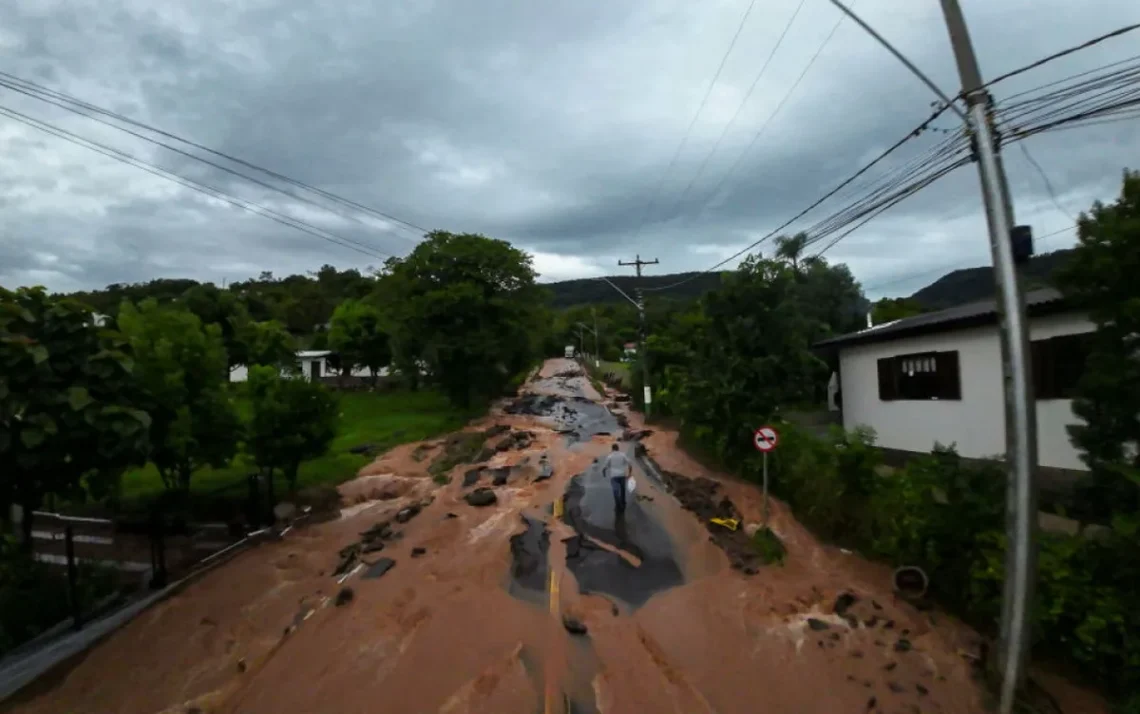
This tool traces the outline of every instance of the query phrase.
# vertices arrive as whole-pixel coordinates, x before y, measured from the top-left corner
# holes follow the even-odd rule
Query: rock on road
[[[448,440],[402,446],[383,456],[340,489],[345,503],[339,518],[291,531],[284,539],[248,551],[147,611],[83,657],[12,698],[0,711],[28,714],[88,711],[109,714],[503,713],[568,712],[788,713],[927,712],[982,712],[982,696],[963,651],[975,649],[977,636],[950,619],[895,602],[888,590],[889,570],[816,542],[778,502],[773,506],[773,527],[789,548],[784,566],[761,566],[754,575],[735,569],[708,529],[638,466],[636,493],[623,517],[615,515],[610,490],[596,463],[623,432],[618,416],[636,430],[640,420],[598,394],[571,360],[550,360],[515,399],[468,428],[490,433],[479,463],[454,466],[448,485],[438,486],[426,471]],[[759,519],[760,502],[755,489],[711,474],[675,447],[676,435],[660,429],[642,437],[655,462],[670,473],[713,478],[749,522]],[[544,452],[554,469],[545,479],[538,460]]]

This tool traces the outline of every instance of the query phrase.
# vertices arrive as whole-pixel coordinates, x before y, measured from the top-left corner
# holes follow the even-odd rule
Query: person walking
[[[632,464],[626,455],[619,450],[619,445],[615,442],[612,446],[611,453],[606,456],[603,465],[603,474],[609,478],[615,502],[615,510],[619,515],[625,511],[627,503],[627,481],[632,469]]]

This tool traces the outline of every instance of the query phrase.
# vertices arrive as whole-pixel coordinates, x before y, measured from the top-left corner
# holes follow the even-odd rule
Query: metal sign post
[[[762,482],[763,496],[763,529],[768,530],[769,510],[768,492],[769,488],[768,469],[768,453],[776,448],[779,437],[775,429],[769,426],[762,426],[754,432],[753,442],[756,449],[762,453],[762,472],[763,478]]]

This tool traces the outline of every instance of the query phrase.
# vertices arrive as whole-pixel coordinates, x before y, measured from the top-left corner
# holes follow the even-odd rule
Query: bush
[[[782,564],[786,556],[786,549],[779,537],[768,528],[762,528],[755,533],[752,539],[753,546],[765,564],[777,563]]]

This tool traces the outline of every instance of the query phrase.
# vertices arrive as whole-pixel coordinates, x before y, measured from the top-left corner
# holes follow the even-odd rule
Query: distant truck
[[[575,353],[575,349],[573,345],[566,345],[565,348],[565,358],[570,359],[574,357]]]

